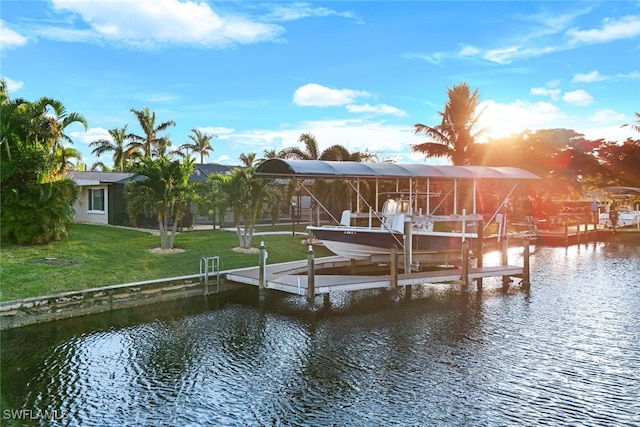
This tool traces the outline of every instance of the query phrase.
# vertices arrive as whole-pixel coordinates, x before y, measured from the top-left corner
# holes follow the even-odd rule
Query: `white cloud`
[[[581,89],[569,92],[565,92],[563,99],[567,103],[578,106],[586,106],[590,105],[593,101],[593,97],[589,93]]]
[[[301,106],[313,106],[318,107],[341,106],[355,103],[356,98],[370,96],[369,92],[349,89],[334,89],[312,83],[297,88],[293,97],[294,104]]]
[[[600,75],[596,69],[587,73],[579,73],[575,74],[572,80],[573,83],[589,83],[599,81],[607,80],[608,77]]]
[[[348,112],[355,113],[368,113],[399,116],[397,117],[407,116],[407,113],[404,111],[395,107],[384,104],[371,105],[367,103],[363,105],[356,105],[354,104],[345,106]]]
[[[640,16],[635,16],[631,15],[616,19],[608,18],[604,20],[602,27],[597,29],[582,30],[574,28],[567,31],[566,33],[571,43],[600,43],[620,39],[634,37],[640,35]]]
[[[281,26],[251,21],[245,18],[236,16],[221,16],[214,12],[208,4],[204,2],[169,0],[125,0],[114,2],[105,1],[71,0],[53,0],[54,7],[60,11],[68,11],[80,15],[91,28],[91,33],[84,30],[65,30],[55,29],[48,34],[67,40],[74,33],[85,39],[93,34],[107,40],[139,47],[154,47],[169,43],[208,46],[224,46],[237,43],[254,43],[277,38],[284,30]]]
[[[17,32],[7,27],[6,21],[0,20],[0,48],[5,49],[13,48],[25,45],[28,41],[26,37],[23,36]]]
[[[555,99],[559,99],[560,93],[561,95],[561,90],[559,89],[553,89],[542,87],[535,87],[530,89],[530,93],[534,95],[544,96],[548,96],[555,100]]]
[[[5,80],[7,87],[7,92],[8,90],[10,97],[15,92],[22,88],[25,84],[21,81],[17,81],[5,76],[1,76],[1,78]]]
[[[207,126],[209,127],[198,127],[197,129],[205,133],[219,136],[231,134],[235,132],[235,129],[221,126],[217,127]]]

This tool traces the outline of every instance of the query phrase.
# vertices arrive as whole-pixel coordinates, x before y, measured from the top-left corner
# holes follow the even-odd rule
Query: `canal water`
[[[309,314],[303,297],[271,293],[260,303],[255,287],[221,296],[188,300],[2,332],[1,425],[138,426],[460,426],[559,425],[582,426],[640,426],[640,247],[616,243],[593,243],[567,247],[537,247],[531,252],[532,286],[528,293],[514,285],[505,293],[498,282],[485,281],[482,294],[468,293],[442,285],[414,287],[412,299],[394,299],[379,291],[331,295],[330,305]]]

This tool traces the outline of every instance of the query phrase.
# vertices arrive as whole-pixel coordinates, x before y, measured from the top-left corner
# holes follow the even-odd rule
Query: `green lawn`
[[[1,244],[1,261],[0,268],[1,290],[0,301],[6,301],[66,291],[77,290],[138,281],[194,274],[198,273],[200,260],[204,256],[219,256],[222,270],[258,265],[258,255],[233,252],[232,248],[238,246],[238,238],[234,233],[219,230],[191,231],[179,234],[176,238],[174,246],[186,252],[167,254],[154,254],[148,250],[159,246],[160,238],[145,232],[95,225],[75,224],[71,227],[68,238],[61,241],[42,246],[23,247]],[[269,254],[268,263],[276,263],[306,258],[307,245],[301,244],[302,236],[296,236],[276,234],[253,236],[252,246],[257,247],[263,240]],[[323,248],[315,248],[317,256],[327,256],[332,254]],[[258,232],[270,231],[268,227],[259,227]],[[305,229],[299,225],[298,230]]]

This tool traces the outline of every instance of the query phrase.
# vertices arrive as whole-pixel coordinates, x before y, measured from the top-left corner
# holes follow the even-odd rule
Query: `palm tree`
[[[127,136],[133,140],[132,145],[137,149],[143,151],[145,157],[152,157],[152,153],[161,157],[165,154],[166,148],[171,144],[168,136],[159,137],[158,133],[165,131],[171,126],[176,126],[173,120],[162,122],[156,126],[156,114],[151,112],[147,106],[141,110],[137,110],[132,107],[130,111],[136,116],[145,136],[131,134]]]
[[[213,198],[217,201],[217,206],[222,215],[228,208],[232,210],[240,247],[249,249],[257,220],[260,218],[265,204],[271,209],[274,218],[279,214],[279,210],[281,193],[273,186],[269,180],[256,178],[253,177],[254,167],[233,169],[230,175],[216,174],[211,175],[208,181],[211,185]]]
[[[204,164],[204,157],[208,155],[215,150],[211,145],[211,139],[217,138],[217,135],[209,134],[205,133],[198,129],[191,129],[194,135],[188,135],[188,137],[194,142],[190,143],[182,144],[179,148],[179,150],[190,150],[194,153],[199,153],[201,162],[199,163]]]
[[[240,154],[239,159],[243,164],[246,167],[252,167],[256,161],[256,156],[258,155],[254,152],[253,152],[246,154],[244,153]]]
[[[188,180],[193,171],[193,161],[181,162],[177,160],[172,161],[164,157],[153,159],[146,157],[135,165],[136,177],[126,184],[127,201],[130,217],[135,219],[140,212],[156,213],[160,232],[161,242],[161,248],[166,249],[173,248],[174,241],[178,223],[181,218],[186,212],[188,202],[193,196],[193,189]]]
[[[305,160],[315,160],[320,159],[320,153],[316,139],[311,133],[304,133],[299,137],[298,141],[304,144],[305,149],[304,151],[299,147],[295,146],[286,148],[280,151],[279,157],[286,158],[291,158]]]
[[[48,145],[53,153],[62,148],[63,148],[63,141],[73,144],[72,140],[65,132],[66,128],[74,123],[81,123],[86,131],[89,126],[85,118],[80,113],[68,113],[61,102],[51,98],[43,97],[32,104],[32,109],[34,113],[34,123],[36,126],[31,130],[39,141]]]
[[[101,139],[94,141],[89,144],[89,147],[94,147],[92,153],[98,157],[105,153],[113,152],[113,163],[116,170],[122,172],[126,161],[131,158],[134,157],[137,152],[136,147],[127,141],[131,140],[127,132],[127,124],[122,128],[115,128],[108,131],[113,141],[106,139]]]
[[[638,122],[638,124],[625,124],[620,127],[623,127],[630,126],[631,128],[637,132],[640,132],[640,113],[636,112],[635,111],[636,122]]]
[[[434,127],[418,123],[414,125],[414,133],[424,133],[433,141],[412,145],[412,151],[422,153],[427,157],[442,157],[450,159],[454,165],[468,165],[473,145],[484,129],[474,133],[473,129],[484,110],[476,113],[480,97],[477,89],[472,93],[468,84],[463,82],[448,89],[448,99],[443,112],[438,112],[442,118],[441,123]]]

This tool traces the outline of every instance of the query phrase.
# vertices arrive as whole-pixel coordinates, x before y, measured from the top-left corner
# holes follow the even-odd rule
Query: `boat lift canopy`
[[[434,178],[457,179],[500,179],[523,180],[534,180],[541,179],[536,175],[523,169],[511,167],[461,166],[412,164],[380,163],[365,163],[350,161],[296,160],[286,159],[269,159],[260,164],[254,172],[254,176],[261,178],[299,178],[303,179],[370,178]]]

